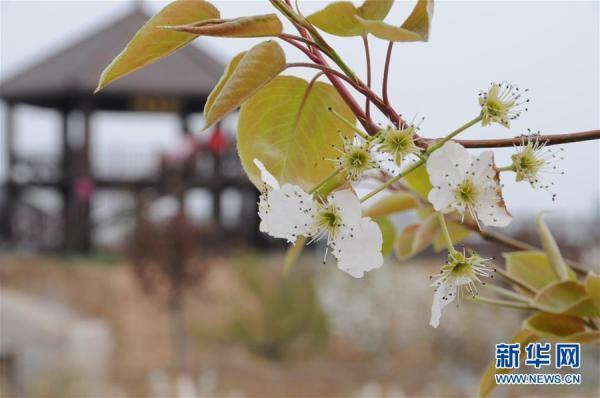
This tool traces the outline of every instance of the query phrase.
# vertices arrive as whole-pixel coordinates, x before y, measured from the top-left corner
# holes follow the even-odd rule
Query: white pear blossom
[[[529,99],[523,99],[522,96],[529,90],[521,90],[511,83],[503,82],[501,83],[491,83],[487,92],[481,92],[479,95],[479,102],[481,107],[482,125],[485,126],[494,123],[498,123],[508,128],[510,121],[519,117],[523,111],[527,111],[527,108],[523,105],[529,102]]]
[[[373,157],[372,152],[372,141],[358,136],[354,136],[350,138],[341,134],[343,145],[341,149],[332,144],[332,146],[340,154],[334,158],[326,159],[331,161],[339,168],[346,172],[348,180],[353,181],[359,181],[364,173],[369,170],[378,167],[378,164]]]
[[[480,220],[484,225],[501,227],[510,224],[512,217],[506,208],[502,195],[498,173],[494,163],[493,152],[489,151],[482,152],[478,157],[471,157],[467,150],[456,142],[450,141],[432,153],[427,161],[427,169],[432,186],[427,198],[436,210],[446,214],[457,210],[462,216],[467,210],[476,222]]]
[[[263,184],[258,206],[261,222],[259,227],[261,232],[264,232],[275,238],[282,238],[287,239],[289,243],[294,243],[298,236],[308,236],[313,235],[315,207],[311,195],[306,192],[297,185],[287,184],[280,185],[276,178],[268,172],[263,163],[254,158],[254,163],[260,171]]]
[[[395,166],[400,166],[403,161],[407,156],[417,154],[420,150],[414,142],[414,136],[419,127],[413,124],[411,125],[400,129],[393,126],[388,126],[380,131],[378,135],[378,142],[377,151],[392,156],[387,160],[394,162]]]
[[[383,263],[383,257],[381,253],[383,238],[379,227],[370,217],[362,217],[362,212],[359,200],[355,193],[347,189],[332,193],[327,202],[321,205],[316,216],[316,223],[318,231],[317,238],[327,236],[327,243],[338,262],[338,268],[356,278],[362,278],[365,272],[381,267]]]
[[[538,140],[538,135],[522,136],[522,145],[516,148],[516,153],[511,156],[512,164],[512,168],[516,174],[516,182],[527,181],[534,188],[548,189],[555,183],[546,181],[544,174],[564,174],[564,171],[560,171],[555,163],[564,159],[560,154],[565,148],[560,148],[556,150],[546,147],[545,143]],[[555,198],[555,194],[553,194],[553,199]]]
[[[431,312],[430,325],[435,328],[439,325],[442,311],[447,305],[458,298],[459,302],[462,295],[466,294],[474,297],[477,293],[477,288],[476,283],[486,284],[480,280],[480,277],[493,277],[492,273],[496,269],[492,269],[487,263],[491,258],[483,258],[473,252],[468,255],[455,251],[449,254],[448,261],[442,268],[439,274],[431,276],[436,280],[431,284],[436,288],[434,294]]]
[[[261,178],[264,184],[259,201],[260,230],[276,238],[284,238],[293,244],[299,235],[312,238],[310,242],[326,237],[327,250],[331,250],[338,261],[338,268],[356,278],[362,277],[365,272],[381,267],[383,263],[382,248],[382,234],[378,225],[370,217],[363,217],[359,199],[353,191],[349,189],[334,192],[324,201],[314,200],[311,195],[295,185],[289,184],[280,185],[276,178],[271,174],[259,160],[255,159],[254,163],[261,172]]]

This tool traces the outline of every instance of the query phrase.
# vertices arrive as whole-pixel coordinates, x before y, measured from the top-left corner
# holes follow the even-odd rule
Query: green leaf
[[[480,380],[480,385],[479,396],[483,398],[488,396],[496,386],[495,375],[498,374],[509,374],[514,370],[510,369],[496,369],[496,363],[493,359]],[[520,331],[512,338],[511,343],[520,343],[520,358],[525,357],[525,350],[528,344],[539,340],[538,336],[528,330],[525,329]]]
[[[472,232],[471,230],[465,227],[461,224],[457,222],[447,220],[447,227],[453,243],[455,244],[460,242],[467,238]],[[442,232],[439,230],[434,240],[433,247],[436,252],[438,252],[446,248],[446,242]]]
[[[539,235],[544,249],[555,272],[561,280],[567,280],[569,277],[569,269],[561,254],[558,246],[548,227],[543,220],[542,214],[539,214],[536,221]]]
[[[210,19],[219,18],[219,11],[211,4],[202,0],[176,0],[165,7],[150,19],[135,35],[125,48],[106,68],[101,75],[98,86],[95,91],[97,92],[112,82],[160,59],[170,54],[194,40],[196,35],[160,29],[157,27],[165,25],[180,25]]]
[[[308,192],[335,170],[333,162],[324,159],[336,157],[338,153],[332,145],[339,148],[343,145],[341,136],[352,137],[354,133],[348,126],[333,115],[327,108],[333,108],[352,124],[356,122],[355,117],[332,85],[317,81],[310,90],[307,82],[300,78],[289,76],[279,76],[265,86],[243,104],[240,114],[238,128],[238,152],[244,168],[252,182],[257,186],[262,186],[258,169],[254,166],[253,159],[260,159],[279,182],[297,184]]]
[[[404,228],[401,233],[397,234],[394,240],[393,250],[395,254],[399,261],[403,261],[408,259],[415,255],[412,250],[414,237],[416,232],[420,225],[418,224],[414,224]]]
[[[537,294],[534,300],[536,307],[543,311],[552,313],[581,316],[600,316],[600,311],[594,304],[593,299],[587,295],[586,287],[580,282],[572,280],[560,281],[552,282]]]
[[[366,31],[381,39],[397,42],[428,41],[430,27],[433,14],[433,0],[419,0],[415,6],[412,12],[402,25],[398,27],[388,24],[382,21],[372,20],[359,16],[354,17]]]
[[[417,253],[423,250],[432,244],[433,240],[439,231],[440,227],[437,212],[429,216],[420,224],[418,228],[415,232],[413,240],[411,249],[412,253]]]
[[[393,0],[366,0],[360,7],[356,7],[352,2],[347,1],[335,2],[328,5],[323,9],[311,15],[307,18],[310,23],[322,30],[333,35],[346,37],[363,35],[364,29],[355,17],[360,17],[371,20],[381,20],[386,17],[393,4]]]
[[[378,224],[383,236],[382,253],[384,256],[388,256],[392,251],[394,243],[395,233],[395,228],[393,224],[388,217],[377,217],[372,219]]]
[[[274,41],[266,41],[256,45],[248,51],[240,54],[233,58],[217,85],[211,93],[205,106],[204,112],[206,128],[220,120],[229,113],[238,108],[241,104],[278,75],[286,66],[285,54],[280,46]]]
[[[417,168],[406,176],[404,179],[405,184],[412,190],[418,194],[423,200],[427,200],[428,194],[432,187],[429,178],[425,165],[422,165]]]
[[[364,213],[365,216],[374,217],[378,217],[408,210],[418,207],[419,203],[415,196],[407,192],[396,192],[380,200],[372,206],[367,209]]]
[[[546,254],[539,251],[521,251],[517,252],[503,253],[506,263],[506,270],[511,276],[531,287],[535,291],[539,291],[552,282],[558,280],[558,277],[550,264]]]
[[[576,317],[564,315],[541,312],[531,316],[523,322],[523,328],[527,329],[538,336],[554,340],[564,341],[570,337],[585,331],[585,326],[582,320]]]
[[[279,19],[276,14],[266,14],[247,17],[243,17],[232,19],[215,19],[205,20],[191,24],[171,26],[162,26],[163,29],[189,33],[200,36],[211,36],[236,38],[259,37],[276,36],[282,33],[283,27]]]

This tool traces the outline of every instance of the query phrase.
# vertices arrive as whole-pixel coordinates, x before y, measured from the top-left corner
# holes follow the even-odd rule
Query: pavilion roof
[[[94,109],[117,110],[132,110],[132,103],[141,98],[167,98],[182,101],[185,109],[196,111],[201,111],[206,98],[219,79],[225,66],[203,49],[192,45],[184,47],[172,55],[115,82],[97,94],[92,95],[102,71],[127,43],[135,33],[149,18],[139,7],[133,7],[130,11],[109,25],[7,79],[0,84],[0,98],[8,101],[26,103],[39,106],[57,108],[73,108],[83,103]]]

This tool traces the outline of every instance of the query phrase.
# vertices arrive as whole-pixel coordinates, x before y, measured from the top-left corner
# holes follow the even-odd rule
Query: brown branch
[[[290,2],[279,0],[271,0],[271,3],[285,15],[294,25],[304,39],[301,41],[314,43],[319,42],[320,49],[310,45],[310,51],[311,55],[308,55],[311,60],[323,66],[329,67],[328,63],[323,57],[322,52],[324,48],[331,48],[316,30],[309,31],[306,26],[302,26],[297,20],[296,16]],[[326,72],[327,76],[340,95],[344,100],[369,134],[374,135],[379,131],[379,127],[373,123],[367,118],[365,113],[343,84],[338,80],[338,77]],[[368,90],[365,94],[382,112],[391,121],[398,126],[405,127],[407,124],[389,104],[386,105],[382,100],[359,79],[352,76],[353,80]],[[283,35],[282,39],[291,44],[291,35]],[[334,57],[326,51],[324,51],[332,60]],[[311,40],[311,35],[316,36],[312,38],[317,42]],[[298,49],[298,42],[295,42],[295,45]]]
[[[550,135],[540,135],[535,137],[540,143],[544,143],[547,145],[555,145],[578,142],[600,139],[600,130],[591,130],[589,131]],[[490,148],[511,147],[522,144],[523,136],[504,139],[465,140],[454,140],[462,145],[466,148]],[[428,145],[436,141],[435,139],[421,138],[420,141],[425,144]]]

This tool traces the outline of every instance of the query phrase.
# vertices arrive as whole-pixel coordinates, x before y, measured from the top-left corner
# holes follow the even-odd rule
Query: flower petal
[[[487,184],[494,183],[498,175],[498,170],[495,168],[494,155],[492,151],[483,151],[478,157],[474,159],[471,169],[471,174],[474,184],[478,186],[483,186]]]
[[[495,166],[494,155],[492,151],[484,151],[474,161],[471,172],[474,184],[483,191],[475,208],[478,217],[484,225],[502,227],[506,226],[511,222],[512,218],[506,207],[502,194],[499,177],[499,172]]]
[[[434,286],[437,286],[437,289],[434,294],[432,306],[431,311],[430,326],[436,328],[439,326],[441,315],[443,308],[456,299],[458,289],[454,279],[450,279],[440,283],[434,283]]]
[[[353,226],[346,226],[338,235],[332,243],[332,250],[334,255],[338,261],[338,268],[356,278],[362,278],[365,272],[381,267],[383,264],[383,257],[381,252],[382,246],[382,234],[378,225],[368,217],[361,219],[359,223]]]
[[[355,193],[352,190],[346,189],[344,190],[337,191],[330,195],[330,202],[336,206],[339,212],[343,225],[352,226],[359,223],[362,216],[362,212],[359,199]]]
[[[260,170],[261,176],[262,181],[272,188],[275,189],[279,189],[280,187],[279,183],[275,177],[269,172],[261,161],[255,158],[254,163],[259,170]]]
[[[427,161],[427,169],[432,186],[437,186],[446,185],[449,183],[453,186],[461,183],[465,178],[470,169],[471,157],[466,149],[456,142],[449,141],[440,148],[432,153]]]
[[[488,193],[482,197],[475,208],[478,219],[480,219],[484,225],[488,226],[505,227],[512,221],[512,216],[508,211],[505,204],[500,189],[499,185],[494,189],[488,189]]]
[[[454,192],[448,185],[441,185],[439,186],[433,186],[428,195],[428,200],[433,206],[436,211],[439,211],[444,213],[448,213],[454,210],[454,206],[453,205],[456,200]]]
[[[307,236],[313,235],[315,207],[311,195],[307,193],[297,186],[289,184],[285,184],[279,189],[272,190],[262,195],[259,204],[259,215],[261,219],[260,227],[260,231],[268,233],[271,236],[277,238],[284,238],[293,244],[297,237],[302,235]]]

